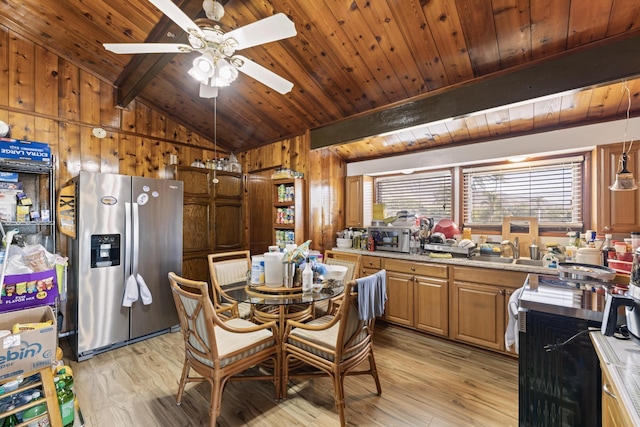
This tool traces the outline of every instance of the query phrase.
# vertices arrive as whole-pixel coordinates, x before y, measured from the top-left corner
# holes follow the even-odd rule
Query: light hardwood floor
[[[376,329],[374,350],[382,387],[382,395],[377,397],[374,381],[370,376],[351,376],[345,382],[347,424],[358,426],[516,426],[518,414],[518,373],[517,360],[379,322]],[[183,359],[183,338],[179,332],[159,336],[98,355],[82,363],[68,361],[68,348],[62,343],[66,361],[71,365],[75,379],[75,386],[86,427],[207,426],[210,386],[206,383],[188,385],[181,406],[176,406],[175,400]],[[222,399],[222,412],[218,420],[218,426],[339,426],[330,379],[324,377],[311,380],[291,380],[287,400],[275,401],[273,383],[264,381],[254,382],[231,382],[226,386]]]

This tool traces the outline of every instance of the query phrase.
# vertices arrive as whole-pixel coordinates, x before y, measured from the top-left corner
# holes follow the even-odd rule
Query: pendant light
[[[626,141],[628,125],[630,118],[631,98],[629,89],[625,79],[624,84],[624,89],[627,91],[628,103],[624,136],[623,143],[623,151],[620,157],[618,170],[614,184],[608,188],[612,191],[632,191],[638,189],[636,182],[632,173],[627,169],[628,155],[631,149],[633,143],[633,139],[631,139],[628,149],[626,149]]]
[[[214,166],[213,173],[213,177],[212,182],[215,186],[219,181],[216,175],[217,165],[217,97],[215,97],[214,100],[214,124],[213,122],[214,128],[214,160],[216,163]]]

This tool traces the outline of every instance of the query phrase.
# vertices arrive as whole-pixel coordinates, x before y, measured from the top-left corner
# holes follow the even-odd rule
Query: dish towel
[[[143,278],[140,274],[136,274],[136,280],[139,287],[139,293],[141,298],[144,305],[148,305],[152,303],[152,296],[150,291],[146,283]]]
[[[359,320],[367,320],[382,316],[384,310],[385,302],[387,298],[386,293],[386,270],[381,270],[374,274],[363,278],[357,279],[358,289],[358,298]]]
[[[512,344],[516,353],[519,353],[519,334],[518,317],[519,299],[524,288],[522,287],[513,292],[513,293],[509,299],[508,308],[508,323],[505,334],[505,346],[507,350],[511,350]]]
[[[127,279],[125,284],[125,288],[123,298],[122,306],[127,307],[132,307],[133,302],[137,301],[139,296],[138,287],[135,277],[131,274]]]

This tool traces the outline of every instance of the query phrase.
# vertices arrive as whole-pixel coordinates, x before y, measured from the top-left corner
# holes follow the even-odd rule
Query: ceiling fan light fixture
[[[203,98],[216,98],[218,94],[218,87],[210,86],[209,84],[205,84],[201,83],[200,86],[199,96]]]
[[[211,85],[217,87],[223,87],[228,86],[237,78],[238,74],[237,69],[230,64],[226,60],[221,58],[216,63],[215,72],[211,80]]]
[[[189,76],[190,75],[198,81],[202,83],[207,83],[209,79],[213,77],[215,73],[215,67],[214,63],[213,58],[205,53],[198,57],[193,61],[193,66],[188,72]]]

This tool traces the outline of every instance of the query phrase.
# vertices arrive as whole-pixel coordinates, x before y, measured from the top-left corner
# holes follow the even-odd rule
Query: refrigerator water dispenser
[[[102,234],[100,235],[91,235],[91,268],[97,268],[115,266],[120,265],[120,234]]]

